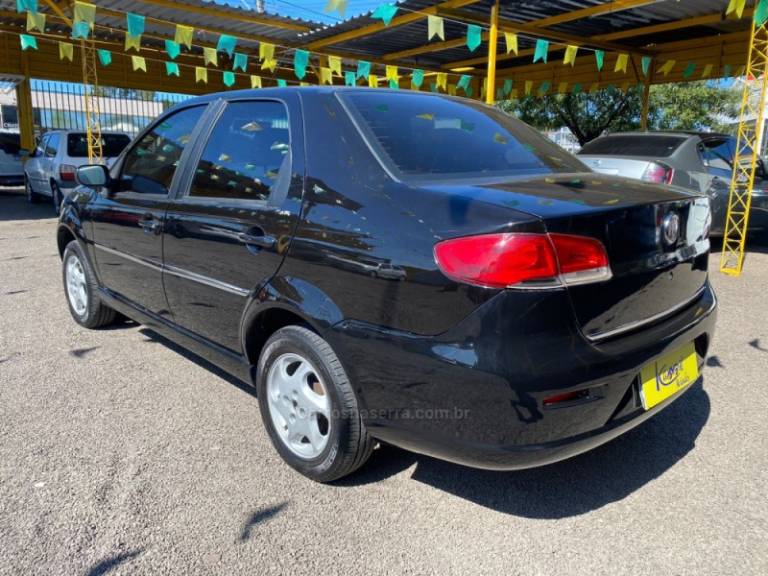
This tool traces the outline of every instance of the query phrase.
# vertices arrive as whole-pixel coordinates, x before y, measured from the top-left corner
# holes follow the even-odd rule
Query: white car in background
[[[47,132],[43,135],[38,146],[28,159],[24,167],[24,182],[28,199],[32,203],[40,202],[43,196],[51,197],[56,214],[58,215],[65,191],[76,186],[75,174],[78,167],[89,163],[86,132],[76,131],[56,130]],[[105,164],[109,167],[131,140],[127,134],[118,132],[102,132],[102,154]]]
[[[8,132],[4,131],[0,133],[0,186],[19,186],[23,184],[24,180],[24,171],[20,153],[20,136],[18,132]]]

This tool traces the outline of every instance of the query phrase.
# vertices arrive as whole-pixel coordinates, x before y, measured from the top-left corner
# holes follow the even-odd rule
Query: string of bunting
[[[341,57],[328,55],[326,66],[318,66],[315,73],[319,84],[334,84],[334,77],[343,78],[345,84],[353,86],[361,82],[377,88],[381,81],[394,90],[400,87],[400,67],[410,72],[410,89],[420,90],[424,84],[425,70],[386,64],[384,79],[372,73],[370,61],[358,60],[355,71],[344,71]],[[208,82],[208,66],[219,67],[219,53],[226,53],[233,69],[222,71],[222,83],[229,88],[235,84],[235,72],[239,71],[249,76],[252,87],[262,87],[262,79],[259,75],[248,74],[249,56],[236,50],[238,38],[221,33],[215,47],[201,46],[204,66],[194,66],[196,82]],[[279,64],[275,52],[276,46],[293,55],[293,71],[300,84],[304,84],[312,53],[303,49],[260,41],[258,60],[261,70],[274,74]],[[146,57],[139,55],[146,22],[145,15],[126,12],[125,52],[131,59],[132,71],[147,72]],[[38,11],[38,0],[16,0],[17,13],[26,12],[26,34],[19,34],[21,50],[38,50],[37,39],[31,32],[45,33],[46,14]],[[175,61],[184,49],[192,51],[194,32],[193,26],[176,24],[174,39],[164,39],[165,51],[169,59],[164,63],[167,76],[181,77],[180,65]],[[71,39],[88,39],[95,28],[97,5],[86,2],[74,0]],[[468,96],[472,95],[471,75],[461,74],[455,85],[448,83],[448,72],[428,72],[435,79],[430,85],[431,91],[454,93],[460,89]],[[605,63],[605,51],[572,44],[557,44],[565,46],[562,65],[574,67],[579,50],[593,51],[598,72],[603,70]],[[402,7],[392,2],[379,5],[370,15],[385,27],[389,26]],[[435,38],[445,41],[445,17],[425,13],[427,20],[427,35],[430,42]],[[466,24],[466,46],[470,52],[476,51],[483,41],[484,28],[476,24]],[[546,38],[534,38],[533,62],[548,63],[551,44]],[[503,35],[507,54],[519,54],[519,34],[504,30]],[[758,0],[753,17],[760,26],[768,20],[768,0]],[[613,72],[627,74],[630,53],[617,52]],[[725,14],[741,18],[745,8],[745,0],[730,0]],[[327,0],[326,12],[338,12],[343,18],[348,0]],[[59,40],[59,59],[73,61],[73,44]],[[506,79],[496,91],[497,96],[515,96],[512,79]],[[674,70],[677,61],[669,59],[654,71],[666,77]],[[692,79],[697,72],[697,62],[689,61],[682,71],[682,78]],[[109,66],[112,61],[112,52],[100,48],[97,52],[101,66]],[[641,56],[642,73],[646,78],[651,72],[652,57]],[[700,78],[710,78],[715,66],[707,62],[700,73]],[[551,90],[551,81],[545,81],[540,84],[537,94],[544,95]],[[533,95],[533,82],[529,80],[523,84],[525,95]],[[560,82],[557,93],[565,93],[568,83]],[[728,76],[733,68],[725,64],[722,75]],[[578,94],[583,87],[577,83],[570,90]],[[288,84],[284,79],[276,79],[279,86]],[[600,84],[594,83],[590,86],[591,90]],[[483,95],[488,87],[484,85],[482,89]],[[129,56],[129,50],[138,53]]]

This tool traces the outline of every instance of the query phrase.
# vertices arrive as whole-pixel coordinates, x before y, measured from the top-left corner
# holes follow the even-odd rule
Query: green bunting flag
[[[283,88],[287,87],[287,83],[286,80],[282,79],[278,79],[277,82],[277,86]]]
[[[33,36],[25,34],[19,34],[21,49],[24,51],[30,49],[38,50],[37,42],[36,38]]]
[[[424,78],[424,71],[420,69],[415,69],[412,74],[412,83],[414,87],[418,89],[422,86]]]
[[[233,66],[232,70],[240,70],[246,72],[247,70],[248,58],[246,54],[236,52],[234,55]]]
[[[547,64],[549,45],[549,41],[542,39],[537,39],[535,47],[535,51],[533,61],[535,63],[540,60]]]
[[[145,17],[142,15],[131,13],[127,13],[126,16],[127,34],[134,37],[140,36],[144,33],[145,27]]]
[[[372,15],[372,18],[378,19],[382,20],[385,26],[388,26],[398,10],[397,6],[393,4],[383,4],[378,6]]]
[[[389,81],[389,88],[392,89],[399,89],[399,83],[397,80],[391,79]]]
[[[223,34],[219,37],[216,47],[217,51],[221,51],[227,53],[231,58],[233,55],[236,46],[237,40],[234,36]]]
[[[165,48],[166,52],[171,59],[171,60],[175,60],[179,56],[180,52],[180,45],[174,41],[165,38]]]
[[[111,51],[103,49],[97,49],[97,54],[101,65],[105,67],[110,65],[112,61]]]
[[[643,56],[641,60],[642,71],[643,71],[644,76],[648,76],[652,59],[652,57],[648,56]]]
[[[572,94],[576,95],[580,93],[582,90],[582,84],[580,83],[575,83],[572,90]]]
[[[539,93],[540,95],[544,95],[549,91],[551,86],[551,82],[549,81],[543,81],[539,88]]]
[[[482,30],[480,26],[473,24],[468,24],[467,27],[466,45],[470,51],[474,51],[480,46],[482,38]]]
[[[356,76],[354,72],[350,71],[346,71],[344,75],[345,81],[345,85],[348,86],[355,86],[356,82]]]
[[[306,71],[309,60],[309,52],[305,50],[296,49],[294,53],[294,72],[297,77],[301,80],[306,76]]]
[[[367,78],[370,74],[371,65],[370,62],[359,60],[356,74],[356,78]]]
[[[471,76],[464,73],[460,78],[455,87],[458,89],[462,88],[468,96],[471,90],[470,84]]]
[[[758,27],[763,25],[768,19],[768,0],[759,0],[758,4],[754,7],[754,22]]]
[[[88,23],[83,21],[73,23],[71,37],[75,39],[79,38],[82,39],[87,39],[90,33],[90,27]]]
[[[604,65],[604,61],[605,53],[603,50],[595,50],[595,54],[596,64],[598,71],[602,71]]]
[[[165,61],[166,72],[168,76],[174,76],[179,77],[180,75],[179,65],[174,62]]]
[[[696,67],[696,63],[694,62],[689,62],[686,67],[683,73],[683,78],[689,78],[694,74]]]
[[[16,9],[18,13],[22,13],[26,11],[37,13],[38,11],[38,5],[37,0],[16,0]]]
[[[225,86],[230,87],[234,85],[235,83],[235,75],[233,72],[229,71],[224,71],[223,74],[223,82]]]

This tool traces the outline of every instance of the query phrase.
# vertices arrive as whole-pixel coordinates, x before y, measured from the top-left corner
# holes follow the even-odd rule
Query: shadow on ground
[[[353,476],[338,482],[337,486],[356,486],[378,482],[403,471],[415,464],[411,479],[431,486],[453,495],[500,512],[529,518],[554,519],[580,515],[623,499],[668,470],[694,448],[696,438],[708,419],[710,411],[709,398],[700,382],[671,405],[648,421],[615,440],[577,457],[544,467],[520,471],[500,472],[472,469],[390,447],[379,448],[362,470]]]
[[[42,202],[38,204],[29,204],[22,188],[18,189],[14,188],[0,188],[0,221],[15,221],[34,220],[53,219],[55,216],[51,200],[46,202],[44,197]]]

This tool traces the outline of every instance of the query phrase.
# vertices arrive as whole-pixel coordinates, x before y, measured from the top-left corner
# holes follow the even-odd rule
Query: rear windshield
[[[599,155],[604,156],[632,156],[669,157],[686,139],[685,137],[669,136],[644,135],[622,136],[618,135],[602,137],[588,143],[580,150],[579,154]]]
[[[130,139],[127,135],[119,134],[107,134],[102,136],[102,155],[105,157],[114,157],[119,155],[126,146],[130,143]],[[88,156],[87,141],[86,133],[72,133],[67,136],[67,156],[75,158],[83,158]]]
[[[401,179],[435,180],[486,177],[509,177],[588,170],[578,160],[525,124],[496,109],[472,102],[441,96],[395,93],[387,91],[372,90],[368,92],[347,93],[342,96],[364,135],[387,168]]]
[[[1,151],[8,155],[19,155],[20,147],[20,137],[18,134],[8,133],[0,133],[0,151]]]

